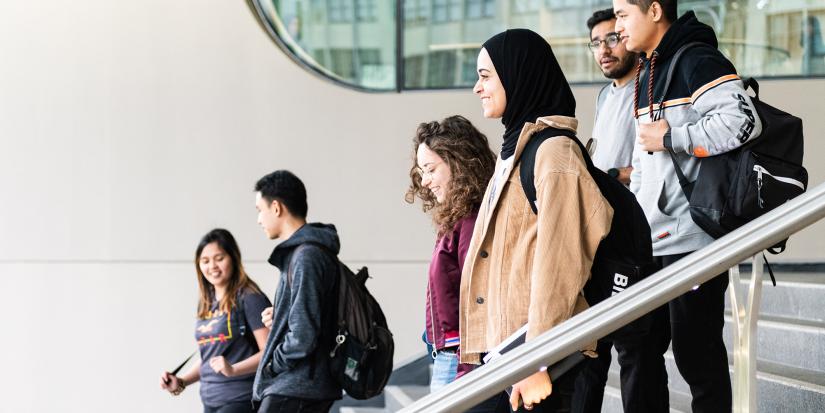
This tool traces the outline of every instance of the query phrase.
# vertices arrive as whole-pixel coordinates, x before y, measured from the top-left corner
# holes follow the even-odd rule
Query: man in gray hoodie
[[[691,182],[697,178],[702,158],[721,154],[737,148],[761,133],[761,123],[733,64],[719,52],[716,36],[712,28],[698,21],[692,10],[677,18],[677,0],[613,0],[617,20],[616,27],[628,50],[640,52],[643,56],[636,73],[634,110],[637,121],[637,144],[634,150],[630,185],[646,215],[652,231],[653,255],[660,266],[664,267],[711,243],[714,239],[692,220],[687,199],[680,186],[673,163],[678,164]],[[680,373],[690,386],[693,412],[730,412],[732,403],[727,353],[722,336],[724,321],[724,297],[728,282],[727,272],[676,298],[656,313],[661,321],[660,355],[665,352],[671,339],[675,361]],[[689,43],[701,44],[685,50],[678,63],[669,89],[664,91],[668,70],[674,63],[673,57],[680,48]],[[668,404],[667,379],[663,377],[660,391],[664,412]]]
[[[263,177],[255,185],[258,220],[268,238],[283,240],[272,252],[268,262],[280,270],[280,281],[273,303],[270,333],[257,371],[253,388],[253,400],[260,405],[258,413],[289,412],[327,412],[336,399],[341,399],[342,389],[330,374],[327,362],[332,336],[327,333],[334,330],[335,307],[338,267],[334,257],[339,252],[340,244],[335,227],[331,225],[306,222],[307,206],[305,188],[302,181],[289,171],[279,170]]]

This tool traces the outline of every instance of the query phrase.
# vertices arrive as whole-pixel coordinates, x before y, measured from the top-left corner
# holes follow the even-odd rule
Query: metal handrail
[[[494,395],[544,366],[550,365],[690,290],[696,285],[705,282],[746,259],[825,217],[825,183],[766,214],[650,276],[622,292],[594,306],[502,356],[498,361],[475,370],[454,382],[401,410],[406,413],[420,412],[425,413],[463,411]]]

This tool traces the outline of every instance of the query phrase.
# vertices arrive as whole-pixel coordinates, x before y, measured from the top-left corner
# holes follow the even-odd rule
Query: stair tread
[[[814,391],[821,392],[825,392],[825,372],[801,368],[780,363],[763,360],[757,358],[757,379],[767,379],[775,381],[792,381],[797,386],[807,388]],[[608,384],[611,384],[610,379],[615,376],[615,381],[614,385],[618,388],[619,367],[616,361],[616,355],[614,349],[613,360],[609,369],[609,373]],[[669,349],[663,356],[675,365],[672,349]],[[728,356],[729,366],[729,370],[733,372],[733,354],[729,352]],[[677,370],[669,373],[679,374]]]
[[[792,380],[803,386],[812,388],[819,387],[821,392],[825,392],[825,372],[815,371],[768,361],[761,360],[757,360],[757,378],[761,373],[774,376],[783,379]],[[728,356],[732,359],[732,355]],[[729,367],[732,369],[732,365]]]
[[[390,393],[397,399],[400,397],[405,398],[413,402],[418,400],[429,394],[430,390],[428,385],[399,385],[397,386],[389,386],[385,387],[385,392]]]
[[[777,281],[777,286],[786,286],[790,284],[804,284],[809,287],[818,288],[825,288],[825,274],[821,273],[791,272],[773,272]],[[766,269],[763,274],[763,284],[766,283],[773,287],[768,271]],[[750,271],[746,272],[740,272],[740,277],[742,281],[750,281],[751,277]]]
[[[821,321],[810,320],[776,315],[760,314],[759,316],[758,325],[775,326],[779,325],[781,326],[798,327],[819,330],[825,330],[825,322]],[[732,322],[732,312],[726,309],[725,314],[726,321]]]
[[[691,412],[691,401],[692,399],[690,395],[673,389],[669,389],[668,392],[670,403],[670,409],[671,413],[687,413]],[[605,398],[609,395],[617,398],[621,401],[620,379],[617,371],[609,371],[608,378],[605,388]]]

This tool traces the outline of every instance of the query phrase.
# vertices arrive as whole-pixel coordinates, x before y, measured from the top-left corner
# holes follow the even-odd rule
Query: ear
[[[283,205],[277,200],[273,200],[270,205],[270,209],[271,209],[275,216],[280,217],[282,216],[283,210]]]
[[[650,6],[648,12],[651,16],[653,21],[656,23],[663,21],[664,15],[663,10],[661,4],[657,1],[653,1]]]

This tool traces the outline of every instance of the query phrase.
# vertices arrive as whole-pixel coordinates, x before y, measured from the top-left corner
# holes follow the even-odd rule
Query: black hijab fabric
[[[534,122],[539,117],[552,115],[575,116],[575,98],[549,44],[538,33],[525,29],[511,29],[496,35],[485,42],[482,46],[489,54],[506,93],[506,107],[501,121],[506,128],[501,154],[502,159],[506,159],[514,154],[517,141],[525,122]]]

